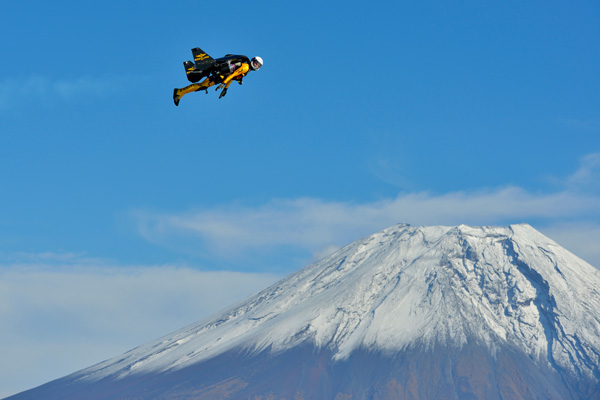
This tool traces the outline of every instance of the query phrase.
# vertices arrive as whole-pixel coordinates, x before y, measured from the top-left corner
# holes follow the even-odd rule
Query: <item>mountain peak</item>
[[[576,380],[585,380],[597,385],[600,377],[600,272],[526,224],[503,227],[440,226],[420,227],[398,224],[354,242],[325,258],[304,268],[216,317],[193,325],[113,359],[73,375],[72,380],[88,382],[144,375],[172,373],[199,365],[233,352],[240,352],[248,357],[269,354],[271,358],[304,347],[328,354],[333,363],[351,363],[354,354],[379,354],[390,359],[410,351],[430,354],[441,348],[459,353],[475,348],[497,358],[499,354],[514,353],[545,370]]]
[[[393,352],[418,343],[431,346],[437,343],[460,346],[471,340],[478,340],[495,351],[499,344],[509,343],[539,359],[571,368],[571,359],[582,372],[592,373],[586,359],[594,356],[572,345],[568,338],[577,332],[595,348],[600,348],[600,322],[579,324],[589,311],[600,310],[598,290],[600,280],[598,271],[562,248],[527,224],[498,227],[445,226],[415,227],[399,224],[357,241],[279,282],[213,320],[197,324],[132,352],[119,364],[132,366],[124,374],[137,370],[179,368],[205,359],[232,348],[242,346],[250,351],[283,351],[306,341],[316,346],[331,348],[335,359],[345,359],[357,348]],[[139,357],[157,346],[162,349],[148,357]],[[144,359],[132,364],[134,357]]]

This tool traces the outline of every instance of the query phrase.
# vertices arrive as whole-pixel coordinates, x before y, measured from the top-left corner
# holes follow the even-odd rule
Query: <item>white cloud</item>
[[[532,193],[517,187],[506,187],[493,190],[474,192],[457,192],[439,195],[420,193],[401,194],[395,198],[360,204],[356,203],[327,201],[312,198],[282,199],[274,200],[258,207],[231,206],[173,214],[164,214],[139,211],[136,215],[140,232],[147,240],[167,246],[181,245],[183,238],[195,238],[190,245],[221,257],[230,257],[258,248],[272,249],[278,246],[293,246],[321,255],[324,248],[342,245],[396,223],[404,222],[416,225],[454,225],[458,224],[491,225],[538,221],[540,226],[548,226],[560,221],[587,218],[598,218],[600,214],[600,197],[566,191],[547,194]]]
[[[117,355],[145,342],[155,339],[199,320],[275,282],[279,276],[267,274],[232,272],[203,272],[184,267],[97,267],[84,264],[59,267],[53,264],[42,265],[37,261],[32,265],[0,265],[0,350],[3,359],[0,365],[0,398],[38,385]]]

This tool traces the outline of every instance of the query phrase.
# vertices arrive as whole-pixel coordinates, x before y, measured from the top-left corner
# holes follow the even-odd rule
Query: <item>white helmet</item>
[[[263,61],[261,57],[256,56],[251,59],[250,65],[252,69],[256,71],[260,69],[260,68],[263,64]]]

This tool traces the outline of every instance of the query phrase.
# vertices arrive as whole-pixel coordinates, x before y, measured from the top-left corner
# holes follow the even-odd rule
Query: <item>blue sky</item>
[[[0,266],[2,345],[0,396],[24,390],[115,355],[202,318],[346,243],[396,223],[498,225],[527,222],[598,268],[600,264],[600,40],[600,6],[596,1],[461,2],[281,2],[205,3],[180,1],[158,4],[130,2],[21,1],[0,5],[0,50]],[[173,88],[187,85],[182,64],[197,45],[215,57],[230,53],[262,56],[266,64],[220,100],[216,92],[188,94],[176,108],[171,97]]]

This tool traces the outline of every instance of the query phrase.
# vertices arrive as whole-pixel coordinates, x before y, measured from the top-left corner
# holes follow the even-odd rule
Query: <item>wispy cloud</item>
[[[379,156],[369,161],[368,165],[371,173],[380,180],[394,186],[405,190],[409,190],[415,187],[415,184],[409,180],[403,172],[405,168],[402,164],[402,159]]]
[[[0,264],[0,351],[2,355],[0,366],[0,397],[22,391],[117,355],[146,341],[153,340],[205,317],[275,282],[279,277],[272,274],[229,272],[204,272],[183,266],[113,267],[90,265],[85,261],[75,264],[70,256],[64,266],[55,256],[48,265],[39,262],[46,257],[19,255],[23,259],[35,259],[33,263]]]
[[[37,266],[51,267],[54,266],[62,268],[69,266],[78,266],[82,265],[91,266],[110,266],[109,261],[103,259],[90,257],[84,253],[64,252],[52,252],[28,253],[24,252],[6,253],[0,251],[0,267],[12,265],[26,265],[30,267]]]
[[[600,191],[600,152],[589,154],[581,158],[579,167],[577,171],[566,179],[565,183],[571,188],[574,188],[578,190],[589,191]]]
[[[58,101],[63,102],[78,101],[86,97],[99,97],[112,95],[123,91],[126,86],[130,84],[130,79],[123,77],[102,77],[82,76],[70,79],[53,78],[39,75],[35,75],[23,78],[7,78],[0,81],[0,111],[12,109],[29,104],[36,104],[51,105]]]
[[[136,215],[140,233],[150,241],[168,246],[182,241],[182,237],[193,237],[197,240],[191,244],[224,257],[233,255],[259,247],[294,246],[316,253],[329,246],[340,246],[355,239],[399,222],[406,222],[415,225],[453,225],[457,224],[488,225],[538,221],[544,226],[560,221],[596,218],[600,217],[600,197],[566,191],[547,194],[532,193],[519,187],[505,187],[492,190],[473,192],[456,192],[438,195],[423,192],[402,194],[395,198],[366,203],[335,202],[311,198],[285,199],[273,200],[259,207],[232,206],[192,211],[175,214],[164,214],[138,211]]]

